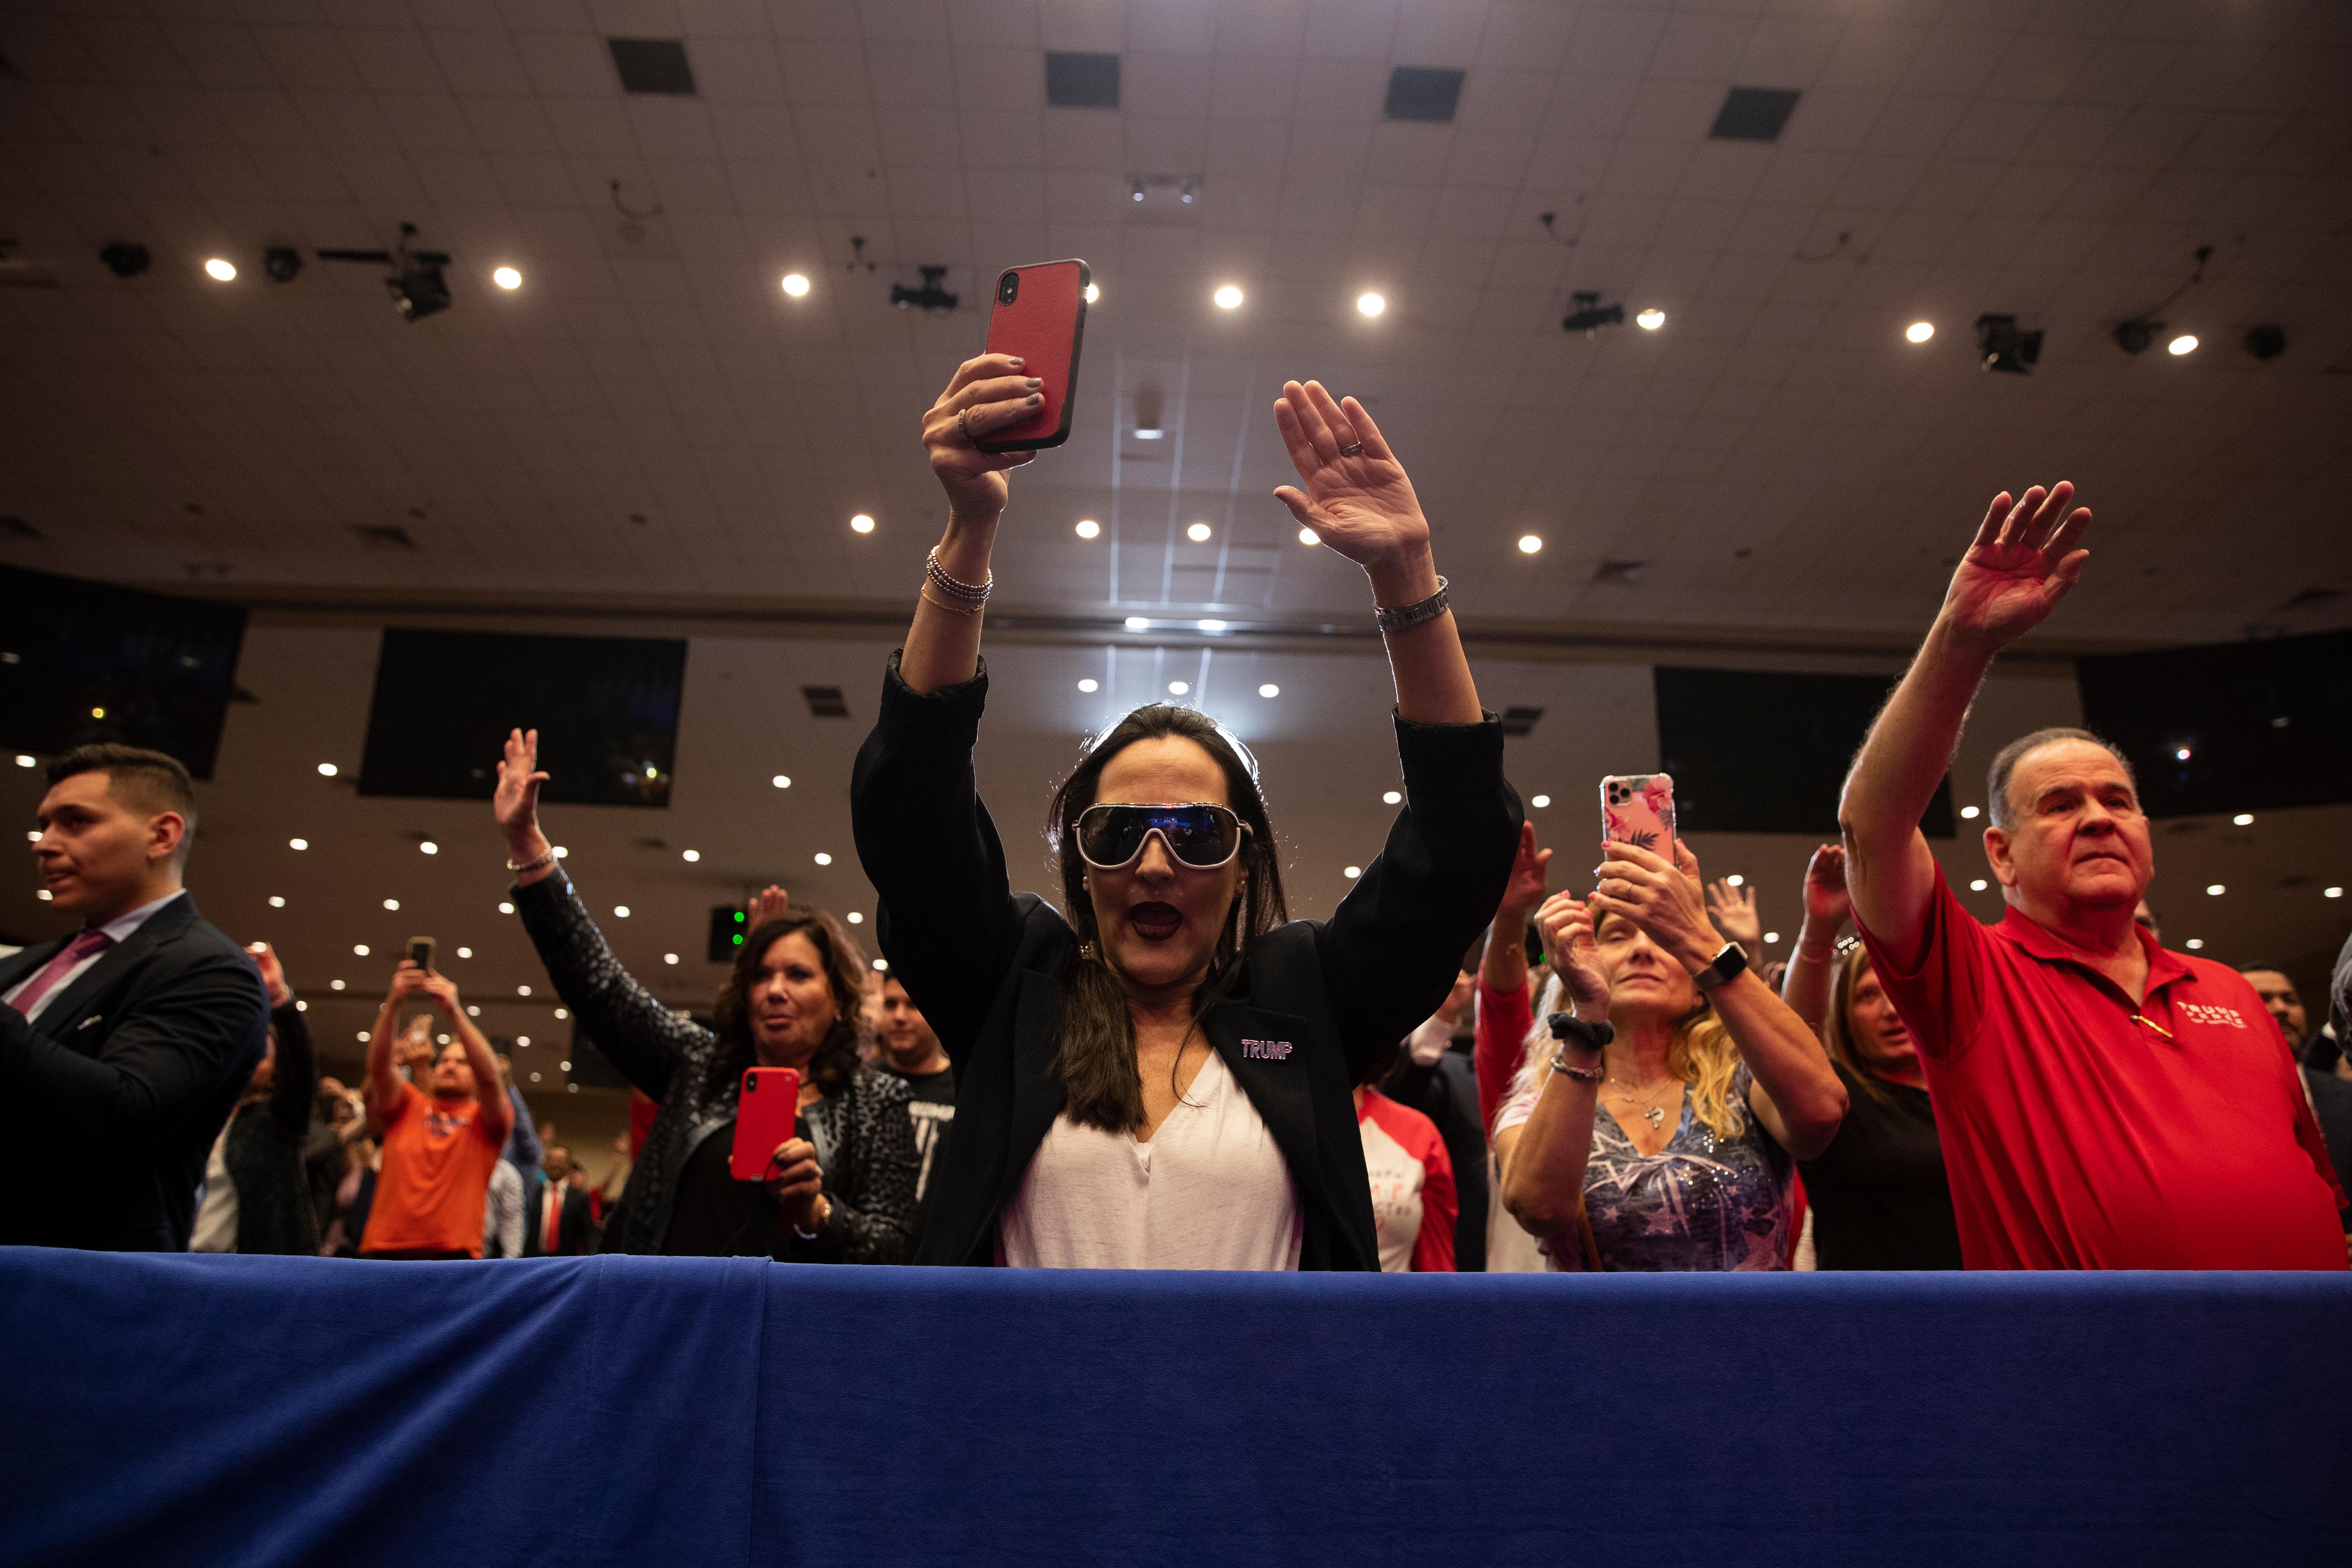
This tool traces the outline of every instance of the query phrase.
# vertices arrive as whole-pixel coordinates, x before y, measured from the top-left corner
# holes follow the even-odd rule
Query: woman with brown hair
[[[754,1255],[801,1262],[903,1263],[912,1238],[916,1160],[905,1083],[860,1062],[857,1050],[865,959],[833,916],[814,910],[768,913],[748,932],[717,999],[712,1030],[666,1006],[630,976],[611,952],[537,825],[537,731],[515,731],[507,741],[493,805],[517,874],[512,900],[556,990],[587,1036],[659,1109],[621,1199],[605,1221],[602,1250],[690,1256]],[[751,1066],[793,1069],[801,1075],[799,1134],[774,1150],[765,1183],[734,1181],[729,1164],[741,1076]]]
[[[1387,842],[1328,921],[1288,921],[1277,850],[1252,760],[1221,727],[1193,709],[1139,708],[1094,742],[1048,807],[1064,908],[1012,890],[1003,847],[978,795],[971,758],[988,688],[979,636],[996,528],[1010,494],[1004,471],[1028,458],[982,452],[972,438],[1030,414],[1037,399],[1018,362],[992,354],[966,363],[924,418],[924,441],[950,507],[903,651],[889,661],[877,725],[859,752],[851,795],[858,850],[881,901],[877,929],[892,966],[945,1047],[956,1074],[957,1113],[934,1167],[919,1262],[1048,1267],[1378,1269],[1376,1230],[1353,1087],[1447,995],[1458,956],[1492,910],[1510,864],[1520,809],[1503,774],[1500,725],[1482,711],[1410,481],[1367,412],[1314,384],[1286,384],[1275,419],[1303,486],[1276,490],[1298,525],[1367,572],[1390,659],[1406,801]]]

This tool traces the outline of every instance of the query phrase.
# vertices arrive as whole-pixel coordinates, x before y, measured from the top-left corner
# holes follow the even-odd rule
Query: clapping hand
[[[1548,898],[1535,916],[1548,958],[1562,984],[1578,1016],[1590,1022],[1605,1018],[1612,980],[1594,942],[1594,916],[1586,902],[1567,892]]]
[[[1753,952],[1761,946],[1762,926],[1753,887],[1735,888],[1720,880],[1706,885],[1706,908],[1717,928],[1728,939]]]
[[[2088,509],[2065,510],[2075,490],[2071,482],[2061,480],[2045,491],[2040,485],[2030,489],[2013,503],[2006,491],[1996,496],[1950,583],[1939,619],[1989,654],[2007,646],[2040,623],[2075,584],[2090,552],[2074,547],[2092,519]]]
[[[1274,412],[1279,431],[1305,489],[1285,485],[1275,491],[1298,522],[1340,555],[1374,574],[1427,550],[1431,532],[1408,477],[1364,406],[1353,396],[1336,403],[1319,382],[1287,382]]]

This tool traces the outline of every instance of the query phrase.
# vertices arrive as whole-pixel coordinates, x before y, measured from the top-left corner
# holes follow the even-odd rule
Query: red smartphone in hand
[[[1042,402],[1035,415],[976,440],[973,446],[983,452],[1001,453],[1059,447],[1070,433],[1090,277],[1090,267],[1083,260],[1068,259],[1007,269],[997,279],[985,353],[1016,356],[1025,361],[1023,374],[1040,379]]]
[[[776,1148],[794,1136],[801,1079],[793,1069],[753,1068],[743,1072],[730,1160],[730,1174],[737,1181],[762,1181],[767,1177]]]
[[[1661,773],[1643,775],[1610,775],[1600,783],[1604,823],[1604,842],[1622,843],[1652,851],[1673,863],[1676,826],[1672,775]]]

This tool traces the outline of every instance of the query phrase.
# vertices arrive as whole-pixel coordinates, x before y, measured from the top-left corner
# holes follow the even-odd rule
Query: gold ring
[[[1363,450],[1363,445],[1360,441],[1350,445],[1343,447],[1339,449],[1339,455],[1347,458],[1351,458],[1360,455]]]

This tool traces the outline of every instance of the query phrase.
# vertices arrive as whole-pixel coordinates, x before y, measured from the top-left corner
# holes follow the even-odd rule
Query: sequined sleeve
[[[580,1028],[635,1087],[657,1101],[664,1098],[686,1052],[709,1037],[702,1027],[661,1003],[628,973],[612,952],[564,872],[560,869],[538,882],[514,889],[510,896],[559,997],[576,1016]]]

